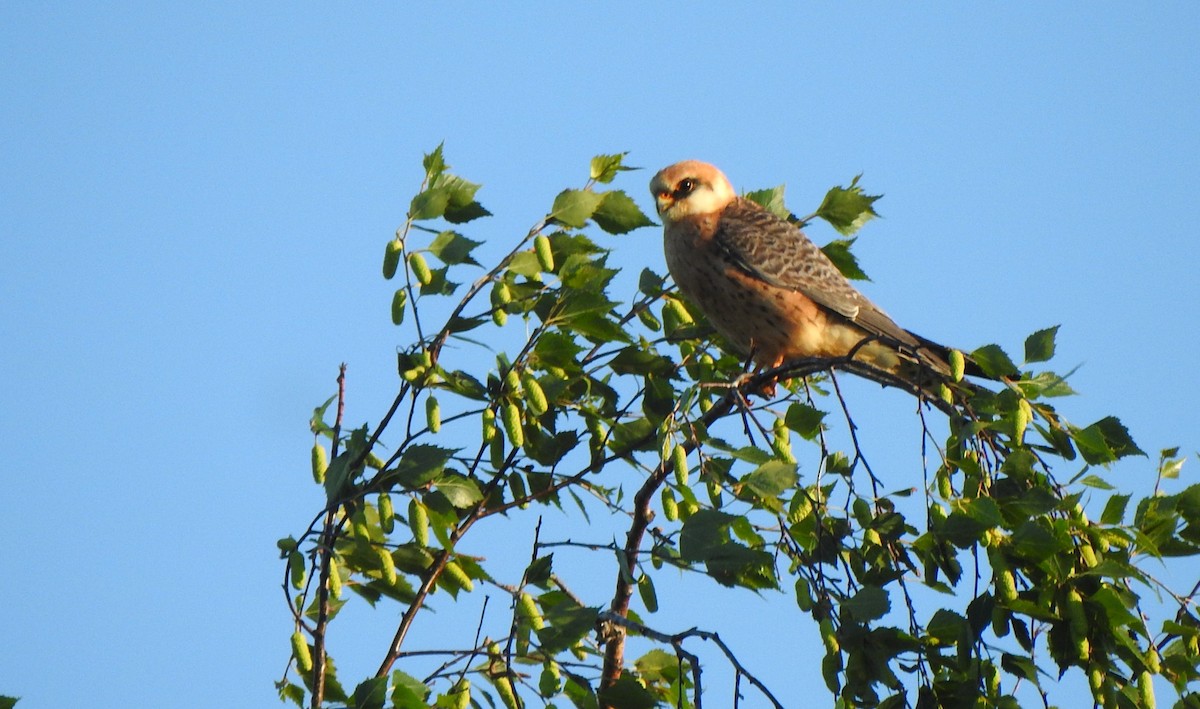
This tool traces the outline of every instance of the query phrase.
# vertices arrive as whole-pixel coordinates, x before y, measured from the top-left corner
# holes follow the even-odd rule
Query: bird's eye
[[[690,178],[686,178],[680,182],[675,192],[677,198],[685,197],[695,190],[697,184],[696,180]]]

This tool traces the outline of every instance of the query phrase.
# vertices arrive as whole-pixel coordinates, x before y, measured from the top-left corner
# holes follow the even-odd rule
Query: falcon
[[[851,359],[910,387],[931,395],[951,379],[948,349],[902,328],[860,292],[841,273],[834,263],[793,224],[747,199],[738,196],[726,176],[712,164],[691,160],[668,166],[655,175],[649,185],[663,223],[665,256],[670,273],[681,292],[703,312],[713,326],[738,351],[764,371],[801,358]],[[968,373],[982,374],[970,359],[966,361]],[[773,383],[764,388],[773,394]]]

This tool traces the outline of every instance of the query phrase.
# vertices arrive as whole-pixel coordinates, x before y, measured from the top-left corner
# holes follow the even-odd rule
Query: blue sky
[[[2,419],[10,450],[0,502],[4,579],[0,584],[0,693],[24,696],[21,707],[208,706],[273,706],[290,632],[273,541],[301,529],[321,500],[308,475],[309,412],[332,392],[337,363],[350,363],[352,420],[377,420],[391,398],[395,346],[407,337],[388,322],[389,288],[379,276],[379,258],[420,180],[420,156],[443,140],[455,172],[485,185],[479,199],[496,214],[469,236],[501,242],[524,233],[562,188],[582,184],[592,154],[623,151],[646,170],[617,183],[650,209],[644,186],[654,169],[690,156],[718,163],[741,190],[787,183],[790,207],[799,212],[860,172],[884,217],[864,230],[856,252],[873,281],[864,289],[907,328],[964,349],[995,341],[1017,355],[1026,334],[1061,323],[1056,369],[1082,366],[1071,382],[1082,394],[1059,407],[1080,424],[1116,413],[1147,452],[1174,445],[1197,450],[1198,245],[1191,214],[1200,177],[1200,5],[1179,2],[1129,7],[1069,4],[827,6],[682,4],[309,6],[290,4],[9,3],[0,8],[0,365],[7,374]],[[664,269],[657,229],[607,241],[621,267]],[[794,651],[766,653],[764,675],[785,679],[820,642],[799,622]],[[868,417],[911,411],[896,395],[864,387],[857,402]],[[1111,474],[1128,493],[1149,494],[1153,465],[1136,460]],[[1163,568],[1182,584],[1200,568]]]

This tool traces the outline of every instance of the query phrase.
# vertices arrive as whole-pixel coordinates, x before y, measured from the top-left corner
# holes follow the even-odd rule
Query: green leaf
[[[1100,520],[1102,524],[1115,525],[1121,524],[1131,495],[1112,495],[1106,504],[1101,516]]]
[[[1037,667],[1029,658],[1003,652],[1001,660],[1001,666],[1007,672],[1015,676],[1029,681],[1035,686],[1039,686],[1039,672]]]
[[[428,250],[444,263],[450,265],[465,263],[478,266],[478,262],[470,256],[472,250],[479,246],[483,242],[473,241],[453,231],[443,231],[437,235],[429,245]]]
[[[428,188],[415,196],[410,203],[409,218],[416,221],[434,219],[443,216],[450,202],[451,195],[450,191],[444,188]]]
[[[473,198],[481,186],[454,175],[445,174],[441,178],[429,184],[447,192],[449,197],[444,213],[446,220],[452,223],[465,223],[484,216],[489,216],[490,212]]]
[[[578,369],[578,359],[583,350],[582,346],[572,337],[560,332],[547,332],[536,341],[530,360],[531,365],[543,369],[555,367],[570,371]]]
[[[1058,507],[1060,500],[1054,493],[1044,487],[1037,486],[1026,489],[1013,499],[1005,499],[1002,504],[1005,517],[1009,522],[1014,523],[1045,514]],[[997,484],[1003,485],[1003,481]]]
[[[570,290],[557,292],[557,298],[550,296],[542,299],[535,311],[544,321],[556,323],[560,323],[582,314],[607,314],[616,304],[601,292],[575,287]]]
[[[620,374],[653,375],[659,377],[670,377],[675,371],[675,359],[661,355],[656,351],[649,350],[637,345],[631,345],[622,349],[610,360],[609,365],[613,372]]]
[[[992,526],[971,515],[968,511],[959,509],[952,513],[943,523],[941,532],[948,542],[961,549],[968,549],[975,545],[981,538],[983,532]]]
[[[462,208],[474,202],[474,197],[481,185],[470,182],[460,177],[446,173],[431,183],[431,186],[446,190],[449,195],[449,207]]]
[[[661,649],[656,649],[651,650],[636,660],[634,665],[642,676],[652,684],[661,680],[674,681],[679,677],[680,664],[680,658]]]
[[[615,556],[618,563],[618,568],[620,577],[623,582],[632,585],[635,583],[628,561],[627,557],[623,551],[617,549]]]
[[[978,522],[986,528],[996,527],[1004,523],[998,506],[994,500],[988,497],[980,497],[962,501],[956,501],[954,506],[972,519]]]
[[[288,537],[280,538],[277,542],[277,547],[281,552],[280,558],[286,558],[288,554],[298,549],[298,543],[295,538],[289,535]]]
[[[538,276],[541,272],[540,262],[533,251],[527,250],[513,254],[507,265],[508,270],[515,274],[531,278]]]
[[[1105,609],[1106,618],[1113,628],[1135,626],[1140,626],[1140,620],[1135,614],[1131,613],[1126,603],[1112,587],[1103,587],[1089,597],[1088,601],[1099,605]]]
[[[1070,541],[1056,536],[1037,520],[1030,520],[1021,525],[1011,537],[1014,549],[1019,555],[1034,562],[1040,562],[1056,554],[1068,551],[1072,546]]]
[[[760,548],[765,545],[765,541],[761,535],[756,531],[746,515],[735,516],[730,528],[738,538],[753,548]]]
[[[0,709],[12,709],[19,700],[19,698],[7,696],[0,696]],[[303,697],[303,693],[301,690],[301,698]],[[294,687],[294,685],[287,685],[290,687]]]
[[[822,430],[822,422],[827,413],[805,404],[794,403],[788,408],[785,418],[786,426],[808,440],[815,440]]]
[[[1059,326],[1049,328],[1037,331],[1028,337],[1025,342],[1025,363],[1043,362],[1052,358],[1055,352],[1055,339]]]
[[[595,212],[603,200],[605,196],[588,190],[564,190],[555,199],[549,216],[558,222],[567,226],[577,228],[582,228]]]
[[[656,225],[624,191],[615,190],[603,193],[603,199],[592,215],[595,224],[605,231],[612,234],[624,234],[642,227]]]
[[[705,563],[708,575],[722,585],[731,586],[738,585],[753,589],[774,588],[777,584],[773,571],[773,560],[770,554],[760,550],[753,550],[730,540],[729,531],[735,519],[732,515],[713,510],[700,510],[688,518],[683,527],[680,538],[680,552],[685,560]]]
[[[342,452],[331,461],[326,471],[324,482],[328,502],[340,499],[348,487],[351,476],[350,462],[352,455],[348,452]]]
[[[1138,455],[1146,457],[1146,453],[1140,449],[1132,439],[1126,426],[1115,416],[1108,416],[1091,425],[1099,428],[1104,434],[1106,440],[1118,459],[1130,455]]]
[[[337,395],[329,397],[322,405],[315,408],[310,419],[310,428],[314,434],[321,435],[325,434],[332,436],[333,430],[324,420],[324,415],[329,406],[337,399]]]
[[[409,489],[416,489],[424,486],[440,477],[448,460],[457,450],[448,449],[426,444],[419,444],[408,447],[402,455],[393,471],[389,471],[395,480]]]
[[[1092,475],[1088,475],[1081,479],[1080,483],[1085,486],[1108,491],[1115,490],[1116,488],[1102,478],[1094,474]]]
[[[563,261],[559,269],[559,276],[563,285],[569,296],[576,295],[570,291],[587,290],[595,296],[602,296],[606,287],[619,270],[605,267],[606,257],[595,257],[579,254],[572,254]],[[609,309],[617,304],[605,298]]]
[[[1189,525],[1195,525],[1200,523],[1200,485],[1195,484],[1190,486],[1176,496],[1178,503],[1178,507],[1183,518]]]
[[[337,671],[332,657],[327,655],[326,661],[325,684],[326,682],[325,697],[329,702],[349,702],[348,696],[337,678]],[[310,682],[310,677],[305,677],[306,684]]]
[[[447,222],[454,224],[460,224],[469,222],[482,217],[491,216],[491,212],[486,209],[479,202],[472,202],[461,207],[457,207],[452,204],[447,207],[443,216]]]
[[[569,329],[582,335],[590,341],[599,344],[605,344],[630,341],[629,333],[608,317],[607,313],[589,312],[570,318],[566,324]]]
[[[624,152],[617,154],[603,154],[592,157],[590,165],[590,179],[603,183],[610,183],[616,177],[619,172],[637,170],[641,168],[623,166],[623,159],[628,153]]]
[[[365,680],[357,686],[349,704],[354,709],[382,709],[387,698],[388,677],[384,676]]]
[[[1033,424],[1037,430],[1051,446],[1058,455],[1069,461],[1076,459],[1076,452],[1069,433],[1062,427],[1057,425],[1049,426],[1044,426],[1035,421]]]
[[[874,202],[880,199],[883,195],[866,195],[858,184],[861,174],[854,178],[847,189],[839,186],[829,189],[815,215],[830,223],[839,233],[849,236],[853,234],[871,219],[878,216],[873,207]]]
[[[598,245],[585,234],[559,230],[549,235],[550,240],[556,260],[572,256],[607,255],[610,250]],[[603,258],[598,258],[593,261],[598,264],[604,264]]]
[[[874,586],[865,586],[852,597],[843,601],[841,608],[862,623],[880,618],[890,610],[890,604],[889,595],[885,589]]]
[[[443,267],[430,270],[431,277],[430,282],[421,286],[420,291],[421,295],[453,295],[459,284],[448,280],[447,276],[449,268],[447,265]]]
[[[540,428],[536,428],[526,432],[525,450],[529,457],[540,464],[550,467],[557,463],[579,443],[578,434],[574,431],[565,431],[552,434]]]
[[[756,446],[744,446],[736,449],[723,446],[713,442],[714,447],[721,448],[728,451],[738,460],[745,461],[756,465],[762,465],[774,459],[772,453]],[[727,473],[732,463],[726,459],[720,458],[713,458],[710,462],[714,464],[719,464],[723,473]]]
[[[453,392],[467,398],[482,401],[487,400],[487,392],[482,383],[461,369],[443,373],[443,381],[436,386]]]
[[[449,474],[436,481],[437,489],[443,493],[455,509],[465,509],[480,501],[483,497],[482,493],[474,480],[458,474]]]
[[[1071,427],[1072,437],[1085,461],[1091,464],[1106,464],[1130,455],[1146,455],[1133,441],[1126,427],[1116,417],[1108,416],[1082,429]]]
[[[300,709],[304,709],[306,705],[304,701],[305,695],[304,689],[298,685],[291,683],[276,684],[281,702],[285,702],[289,700],[296,704]],[[6,704],[0,701],[0,708],[6,709],[11,708],[16,702],[15,698],[12,703]],[[8,697],[1,698],[2,699],[13,699]]]
[[[486,319],[479,317],[474,318],[458,317],[454,317],[446,323],[447,332],[452,333],[457,333],[466,332],[481,326],[490,321],[490,319]]]
[[[594,630],[599,608],[579,606],[568,599],[560,603],[547,607],[543,603],[543,608],[546,627],[536,632],[543,651],[552,655],[572,647],[580,640]],[[545,599],[550,594],[544,594],[541,599]]]
[[[645,450],[654,446],[653,433],[657,425],[644,417],[613,424],[610,433],[610,445],[613,449],[622,451],[640,449]]]
[[[392,683],[393,687],[392,700],[395,709],[426,709],[428,705],[426,699],[431,692],[430,688],[425,685],[417,679],[399,670],[392,672]]]
[[[1174,479],[1178,478],[1183,464],[1187,459],[1183,457],[1175,457],[1178,452],[1178,448],[1163,450],[1160,455],[1159,474],[1163,479]]]
[[[972,351],[971,356],[979,365],[988,376],[999,378],[1011,376],[1017,373],[1017,367],[999,345],[989,344]]]
[[[670,382],[663,378],[648,375],[645,379],[645,389],[643,399],[643,411],[650,419],[666,420],[676,405],[676,393]]]
[[[443,156],[443,151],[444,143],[440,143],[431,153],[425,155],[422,163],[426,173],[427,180],[431,182],[438,177],[450,167],[445,162]]]
[[[644,268],[639,275],[639,291],[647,296],[657,297],[664,293],[666,280],[665,277],[660,275],[648,268]]]
[[[563,685],[562,691],[578,709],[596,709],[599,705],[590,682],[587,678],[571,672],[565,668],[560,669],[565,681]],[[548,708],[554,705],[547,705]]]
[[[1162,632],[1170,634],[1185,637],[1195,637],[1200,635],[1200,628],[1192,624],[1184,624],[1170,620],[1164,620],[1162,624]],[[1184,618],[1179,619],[1184,621]]]
[[[548,555],[536,558],[527,568],[525,574],[525,581],[530,584],[546,589],[550,585],[553,560],[553,553]]]
[[[1061,375],[1048,371],[1042,371],[1030,377],[1026,377],[1014,382],[1026,398],[1031,399],[1046,397],[1055,397],[1076,395],[1075,391],[1067,384],[1066,375]]]
[[[947,609],[938,609],[931,618],[926,627],[927,633],[945,644],[954,644],[960,636],[966,620],[962,615]]]
[[[849,280],[869,280],[865,272],[861,269],[855,256],[851,253],[850,248],[856,239],[846,239],[844,240],[835,240],[822,247],[822,251],[838,268],[841,273]]]
[[[780,218],[790,220],[793,216],[786,207],[784,199],[785,185],[780,185],[772,188],[754,191],[745,194],[744,198],[759,205]]]
[[[795,486],[799,478],[796,469],[796,465],[777,460],[771,460],[743,477],[740,482],[743,486],[762,498],[773,499]]]
[[[661,705],[653,695],[628,671],[623,671],[619,679],[611,686],[599,694],[599,698],[604,706],[620,707],[624,709],[653,709]]]
[[[704,561],[712,551],[728,543],[729,539],[727,531],[733,520],[732,515],[712,510],[699,510],[685,521],[680,539],[680,551],[684,559],[690,561]]]

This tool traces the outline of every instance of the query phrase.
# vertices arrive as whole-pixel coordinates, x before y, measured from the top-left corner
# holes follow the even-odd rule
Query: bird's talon
[[[748,386],[759,373],[744,372],[733,381],[732,386],[736,389],[741,392],[744,398],[749,401],[751,395],[757,395],[762,396],[767,399],[771,399],[775,397],[777,389],[778,378],[771,378],[753,387]]]

